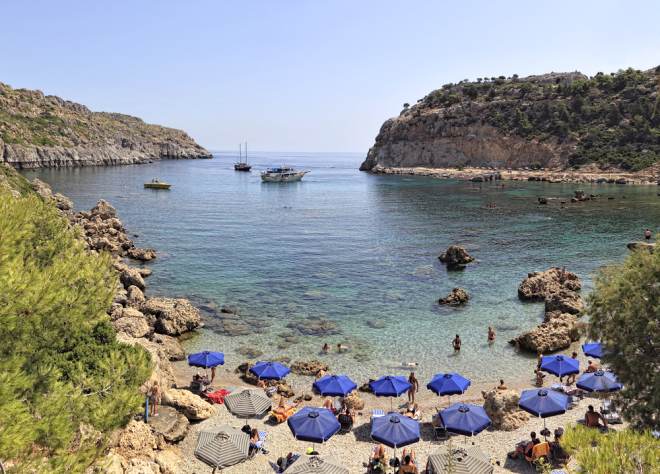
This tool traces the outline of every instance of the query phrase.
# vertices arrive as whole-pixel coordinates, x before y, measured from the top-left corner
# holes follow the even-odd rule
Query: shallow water
[[[580,185],[586,192],[602,195],[598,200],[579,204],[537,206],[536,196],[570,197],[578,185],[517,182],[482,184],[417,177],[375,176],[357,171],[362,154],[264,153],[252,155],[253,173],[233,172],[233,155],[221,153],[214,160],[157,162],[149,165],[100,168],[56,169],[25,172],[28,177],[38,176],[73,199],[78,209],[91,208],[100,197],[112,202],[129,231],[137,234],[136,243],[159,250],[148,285],[150,294],[181,295],[214,306],[236,305],[249,321],[253,334],[233,337],[219,332],[214,321],[187,343],[189,350],[213,349],[225,351],[229,365],[236,365],[246,358],[235,351],[248,345],[264,351],[263,357],[326,358],[332,369],[362,379],[385,374],[405,374],[401,362],[419,362],[418,375],[423,382],[439,371],[458,371],[478,382],[530,374],[530,357],[517,354],[506,342],[521,331],[539,323],[544,308],[540,305],[518,302],[516,288],[527,272],[560,265],[578,273],[589,289],[593,272],[604,264],[620,260],[626,253],[625,243],[640,238],[644,228],[660,224],[659,188],[609,185]],[[312,170],[301,183],[261,183],[257,171],[269,165],[283,162]],[[461,243],[479,260],[464,271],[448,273],[436,258],[451,243]],[[324,318],[336,324],[338,333],[324,336],[301,335],[286,324]],[[461,310],[436,306],[436,300],[457,286],[467,288],[472,298]],[[170,191],[143,190],[142,184],[155,176],[174,184]],[[318,356],[322,343],[351,345],[349,353]],[[486,329],[489,324],[497,328],[497,341],[492,348],[486,344]],[[459,356],[452,355],[451,339],[460,333],[464,348]],[[280,335],[298,335],[287,344]],[[496,210],[485,207],[495,202]]]

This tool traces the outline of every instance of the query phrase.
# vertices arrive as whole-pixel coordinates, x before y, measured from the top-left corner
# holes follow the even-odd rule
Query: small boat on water
[[[243,161],[242,153],[241,144],[239,144],[239,161],[234,163],[234,167],[235,171],[249,172],[251,169],[251,165],[248,164],[247,157],[247,141],[245,144],[245,161]]]
[[[170,189],[172,185],[168,183],[164,182],[161,181],[156,178],[155,178],[150,181],[152,182],[144,183],[144,188],[155,189]]]
[[[291,167],[285,166],[280,166],[282,167],[270,168],[260,174],[263,182],[290,182],[299,181],[310,171],[302,170],[297,170]]]

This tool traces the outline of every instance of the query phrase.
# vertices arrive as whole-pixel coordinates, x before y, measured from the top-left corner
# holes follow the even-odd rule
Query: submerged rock
[[[251,359],[255,359],[263,355],[263,351],[255,347],[249,346],[242,346],[238,348],[236,352],[242,355]]]
[[[445,297],[439,299],[438,303],[442,305],[446,305],[457,306],[467,303],[469,299],[469,295],[465,289],[459,288],[455,288]]]
[[[300,320],[294,321],[287,324],[288,328],[297,330],[304,335],[322,336],[339,334],[340,332],[336,324],[332,321],[325,319],[311,319]]]
[[[440,261],[446,264],[449,269],[458,269],[463,268],[470,262],[474,261],[474,259],[462,246],[452,245],[447,248],[447,250],[438,257]]]
[[[293,373],[298,375],[309,376],[316,376],[320,371],[326,372],[329,370],[329,366],[317,360],[313,360],[311,361],[297,361],[292,364],[290,368]]]

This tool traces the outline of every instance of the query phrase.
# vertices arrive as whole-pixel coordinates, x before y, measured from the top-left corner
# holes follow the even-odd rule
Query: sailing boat
[[[251,165],[248,164],[247,159],[247,142],[245,142],[245,161],[243,161],[242,157],[242,153],[241,144],[239,144],[239,161],[234,163],[234,167],[235,171],[240,171],[249,172],[251,169]]]

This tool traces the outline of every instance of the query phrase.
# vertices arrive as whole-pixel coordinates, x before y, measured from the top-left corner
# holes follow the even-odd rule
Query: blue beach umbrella
[[[287,421],[288,426],[296,439],[307,441],[314,443],[323,443],[339,431],[340,425],[333,413],[327,409],[323,408],[304,407],[298,412],[291,416]]]
[[[314,389],[324,396],[340,396],[344,397],[357,388],[357,384],[345,375],[327,375],[322,377],[313,383]]]
[[[581,389],[590,392],[611,392],[619,390],[623,387],[614,373],[601,370],[590,373],[586,373],[580,376],[577,381],[576,386]]]
[[[439,396],[448,395],[463,394],[471,384],[470,380],[457,373],[440,373],[435,375],[431,381],[427,384],[427,388]]]
[[[440,417],[445,428],[450,432],[470,436],[476,435],[492,424],[483,407],[471,404],[456,403],[440,412]]]
[[[389,414],[372,419],[371,437],[373,440],[384,444],[395,449],[415,443],[420,440],[420,426],[419,422],[401,414],[397,413],[387,413]]]
[[[546,356],[542,357],[541,366],[541,370],[542,370],[560,377],[567,375],[579,373],[579,361],[576,359],[562,355],[556,355],[552,356]]]
[[[287,367],[277,362],[264,361],[260,361],[248,370],[260,379],[269,380],[279,380],[285,377],[292,371]]]
[[[533,415],[544,419],[544,431],[546,427],[545,418],[565,413],[568,408],[569,399],[567,395],[558,391],[542,389],[530,389],[522,391],[519,401],[519,407],[524,410]]]
[[[188,362],[190,366],[206,368],[216,367],[216,366],[224,364],[224,354],[220,352],[203,351],[203,352],[191,354],[188,357]]]
[[[601,342],[593,342],[591,343],[586,343],[582,345],[582,349],[585,355],[596,358],[603,358],[603,348]]]
[[[402,376],[385,376],[369,383],[371,390],[376,396],[397,397],[409,390],[413,386]]]

